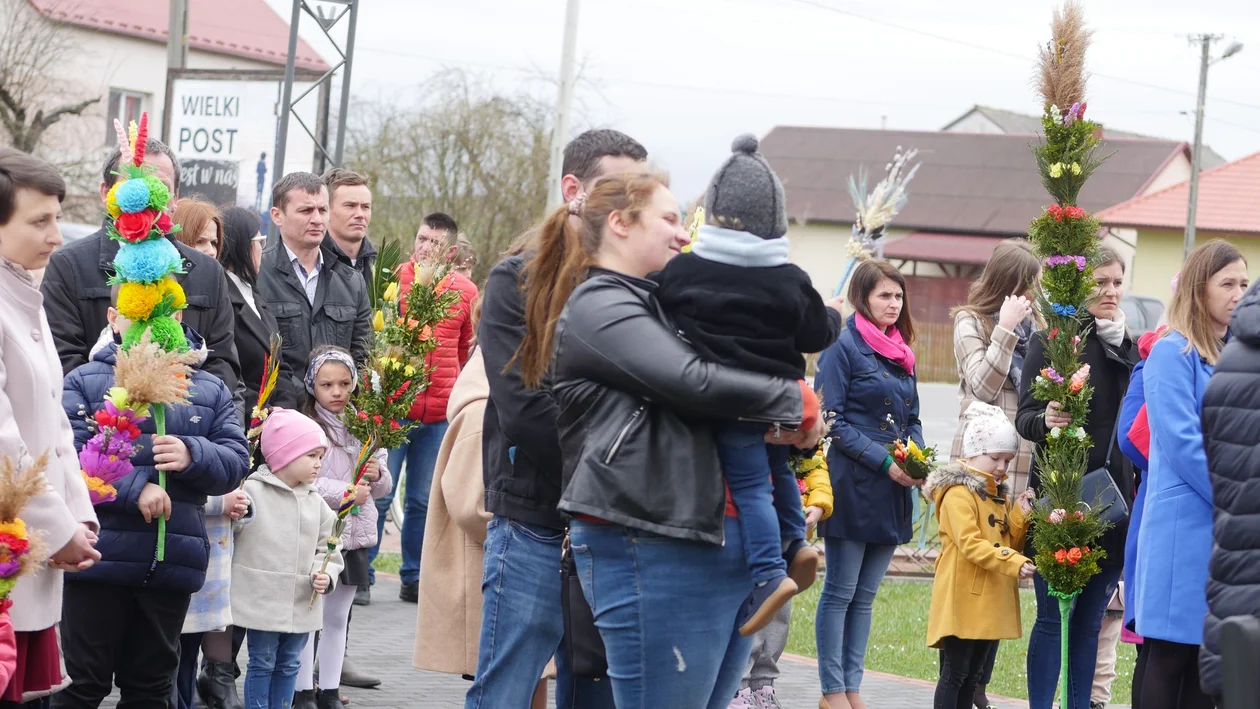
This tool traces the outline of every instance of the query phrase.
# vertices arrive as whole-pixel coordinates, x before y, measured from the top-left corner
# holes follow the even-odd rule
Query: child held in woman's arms
[[[327,595],[335,590],[335,580],[343,565],[340,551],[326,552],[336,516],[314,486],[329,444],[320,426],[299,412],[275,408],[264,424],[260,444],[266,463],[244,483],[254,510],[253,515],[238,523],[233,561],[231,591],[233,624],[248,630],[249,661],[245,685],[245,704],[249,707],[286,707],[292,704],[301,653],[311,633],[321,629],[323,617],[322,598],[310,603],[312,591]],[[325,552],[330,554],[329,563],[323,566]]]
[[[1021,632],[1018,580],[1032,577],[1036,570],[1032,562],[1017,550],[1023,548],[1035,491],[1030,488],[1011,501],[1006,472],[1018,451],[1020,439],[1003,409],[976,401],[966,410],[961,461],[940,467],[929,475],[923,491],[936,504],[941,548],[936,567],[928,629],[927,646],[940,649],[941,665],[934,705],[935,709],[969,708],[992,644],[999,640],[1020,638]]]
[[[707,191],[705,208],[710,223],[702,226],[691,252],[675,256],[655,278],[659,284],[659,301],[700,356],[721,364],[786,378],[804,379],[804,353],[821,352],[835,341],[843,327],[838,301],[825,303],[813,288],[806,272],[788,261],[787,222],[782,183],[757,151],[757,138],[747,134],[734,140],[732,157],[716,172]],[[789,446],[765,444],[766,423],[740,422],[723,425],[716,434],[723,472],[743,525],[745,553],[755,585],[739,633],[749,636],[767,625],[792,596],[815,582],[819,558],[816,551],[804,543],[806,526],[797,483],[788,463]]]
[[[354,486],[355,467],[362,443],[348,432],[341,418],[358,381],[356,364],[348,351],[335,346],[322,346],[314,350],[304,381],[308,397],[302,411],[322,428],[330,444],[314,485],[330,509],[336,512],[348,490],[353,490],[355,508],[347,518],[340,542],[344,566],[337,581],[337,588],[325,597],[322,630],[318,647],[319,679],[315,681],[316,650],[313,640],[308,641],[302,653],[294,707],[341,708],[339,690],[351,608],[357,588],[368,583],[368,550],[377,543],[377,509],[373,501],[389,494],[392,483],[386,464],[388,452],[381,450],[368,463],[362,479]]]

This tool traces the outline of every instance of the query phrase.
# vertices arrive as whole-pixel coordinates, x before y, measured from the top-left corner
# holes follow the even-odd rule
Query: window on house
[[[135,92],[119,89],[110,89],[108,113],[106,117],[106,124],[105,141],[107,145],[117,143],[117,138],[113,123],[114,119],[120,120],[125,127],[133,120],[138,122],[147,102],[147,95]]]

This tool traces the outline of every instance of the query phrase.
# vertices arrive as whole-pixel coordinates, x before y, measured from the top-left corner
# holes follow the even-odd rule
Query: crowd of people
[[[1079,349],[1093,385],[1087,421],[1036,399],[1031,387],[1047,360],[1036,298],[1043,265],[1025,240],[1002,241],[953,318],[960,408],[950,456],[926,476],[913,475],[896,444],[925,446],[916,371],[915,330],[905,276],[890,263],[866,259],[855,268],[844,298],[823,299],[789,257],[784,188],[751,136],[739,136],[702,197],[707,219],[692,236],[666,176],[647,166],[648,150],[617,130],[588,130],[563,149],[562,205],[514,241],[479,289],[470,276],[476,253],[452,216],[436,211],[420,220],[411,258],[392,275],[406,291],[422,261],[450,262],[454,304],[434,330],[429,385],[407,417],[417,424],[400,448],[378,454],[353,486],[359,443],[342,422],[373,341],[371,184],[349,169],[283,175],[272,188],[270,246],[258,213],[180,196],[180,162],[162,142],[149,139],[144,166],[170,190],[187,307],[179,313],[192,359],[191,400],[168,414],[163,434],[145,419],[133,473],[118,484],[117,499],[93,506],[77,459],[102,414],[109,416],[126,319],[111,267],[119,247],[106,228],[64,247],[56,224],[66,186],[52,166],[11,149],[0,153],[0,454],[26,466],[47,455],[46,488],[22,513],[49,553],[47,567],[19,581],[10,598],[14,656],[0,704],[96,708],[116,686],[127,706],[340,708],[343,686],[378,686],[346,656],[354,605],[371,604],[375,562],[395,495],[403,495],[401,600],[418,604],[414,666],[467,678],[466,708],[544,706],[551,677],[558,707],[772,708],[795,596],[815,583],[825,560],[815,621],[821,709],[865,709],[862,681],[876,595],[900,545],[910,542],[918,494],[931,504],[940,542],[925,643],[941,653],[935,707],[986,709],[1000,641],[1021,637],[1019,587],[1031,584],[1038,608],[1025,660],[1030,707],[1051,709],[1061,671],[1070,679],[1061,708],[1092,709],[1109,701],[1119,639],[1139,644],[1132,705],[1145,709],[1213,707],[1220,696],[1219,624],[1225,617],[1260,613],[1247,563],[1260,547],[1248,485],[1254,474],[1260,305],[1239,250],[1220,240],[1195,249],[1175,282],[1166,327],[1131,334],[1120,308],[1127,263],[1103,247]],[[1101,540],[1103,566],[1072,604],[1064,653],[1059,605],[1036,570],[1027,532],[1041,477],[1039,449],[1063,427],[1082,426],[1092,441],[1086,469],[1106,471],[1130,510]],[[280,372],[256,454],[245,437],[273,335],[282,337]],[[324,545],[349,484],[355,509],[334,552]],[[118,150],[102,170],[102,201],[118,180]],[[154,556],[159,518],[165,521],[165,555]],[[806,376],[806,353],[820,353],[812,382]]]

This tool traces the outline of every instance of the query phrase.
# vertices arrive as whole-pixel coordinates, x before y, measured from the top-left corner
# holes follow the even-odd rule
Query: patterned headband
[[[345,366],[350,370],[352,384],[350,391],[354,391],[357,386],[357,368],[353,359],[348,353],[338,350],[327,350],[312,359],[305,377],[305,388],[313,397],[315,393],[315,380],[317,373],[326,362],[333,361]]]

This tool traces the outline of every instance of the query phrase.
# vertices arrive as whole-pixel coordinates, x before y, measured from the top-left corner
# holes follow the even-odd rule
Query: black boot
[[[292,709],[318,709],[316,690],[312,689],[310,690],[302,690],[295,692],[292,704]]]
[[[343,709],[340,699],[339,690],[336,688],[332,689],[319,689],[316,702],[317,709]]]
[[[243,704],[238,693],[233,674],[233,664],[229,662],[215,662],[207,660],[203,660],[200,673],[197,680],[197,691],[203,703],[210,709],[243,709]]]

